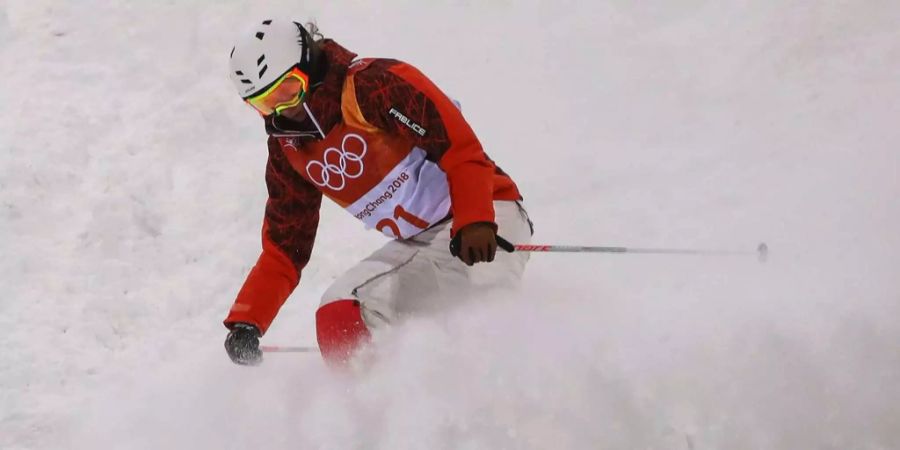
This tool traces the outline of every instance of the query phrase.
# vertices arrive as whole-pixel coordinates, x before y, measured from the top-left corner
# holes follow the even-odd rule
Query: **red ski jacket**
[[[272,118],[267,119],[269,157],[266,172],[268,195],[262,230],[262,254],[248,276],[225,321],[226,327],[238,322],[254,324],[264,334],[282,305],[299,283],[301,272],[310,258],[317,229],[322,195],[329,197],[365,224],[397,239],[406,239],[452,216],[452,233],[473,222],[494,222],[493,200],[517,200],[522,198],[514,182],[490,160],[456,104],[415,67],[393,59],[360,59],[333,41],[325,40],[322,45],[327,67],[322,83],[314,86],[305,103],[312,115],[305,120],[315,133],[282,132]]]

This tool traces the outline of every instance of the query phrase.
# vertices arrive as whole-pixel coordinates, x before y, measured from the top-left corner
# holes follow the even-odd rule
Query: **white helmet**
[[[278,79],[282,75],[295,66],[307,74],[311,74],[312,48],[313,41],[306,29],[300,23],[289,20],[267,19],[256,24],[240,34],[230,56],[230,77],[242,98],[247,98],[263,90]]]

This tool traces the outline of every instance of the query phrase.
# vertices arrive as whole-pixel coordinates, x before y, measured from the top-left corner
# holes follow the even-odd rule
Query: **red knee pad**
[[[359,301],[350,299],[337,301],[324,305],[317,310],[316,315],[317,341],[323,358],[331,365],[340,367],[345,365],[356,350],[370,339],[370,333],[362,318]]]

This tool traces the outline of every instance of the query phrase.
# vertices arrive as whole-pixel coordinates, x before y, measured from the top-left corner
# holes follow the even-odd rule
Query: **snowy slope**
[[[168,2],[0,0],[0,287],[0,449],[117,448],[467,448],[900,448],[900,205],[900,127],[900,3],[890,0],[825,1],[521,2],[425,2],[277,1],[261,11],[253,2]],[[326,34],[365,56],[392,56],[415,63],[458,100],[491,156],[519,181],[537,225],[536,241],[549,243],[751,249],[762,239],[772,247],[772,261],[635,256],[535,255],[519,295],[478,299],[440,320],[414,321],[378,337],[378,361],[366,376],[344,379],[329,374],[316,356],[270,355],[261,368],[234,368],[223,352],[221,320],[257,254],[263,202],[264,136],[257,117],[235,97],[225,72],[232,31],[268,11],[316,17]],[[384,242],[334,206],[326,205],[314,257],[299,287],[264,340],[268,344],[313,345],[317,297],[338,274]]]

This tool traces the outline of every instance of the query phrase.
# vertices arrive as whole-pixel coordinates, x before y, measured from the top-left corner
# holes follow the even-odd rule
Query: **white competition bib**
[[[366,224],[366,229],[375,228],[392,238],[406,239],[419,233],[448,216],[451,204],[446,174],[434,163],[426,159],[424,150],[416,147],[390,171],[377,185],[345,209]]]

